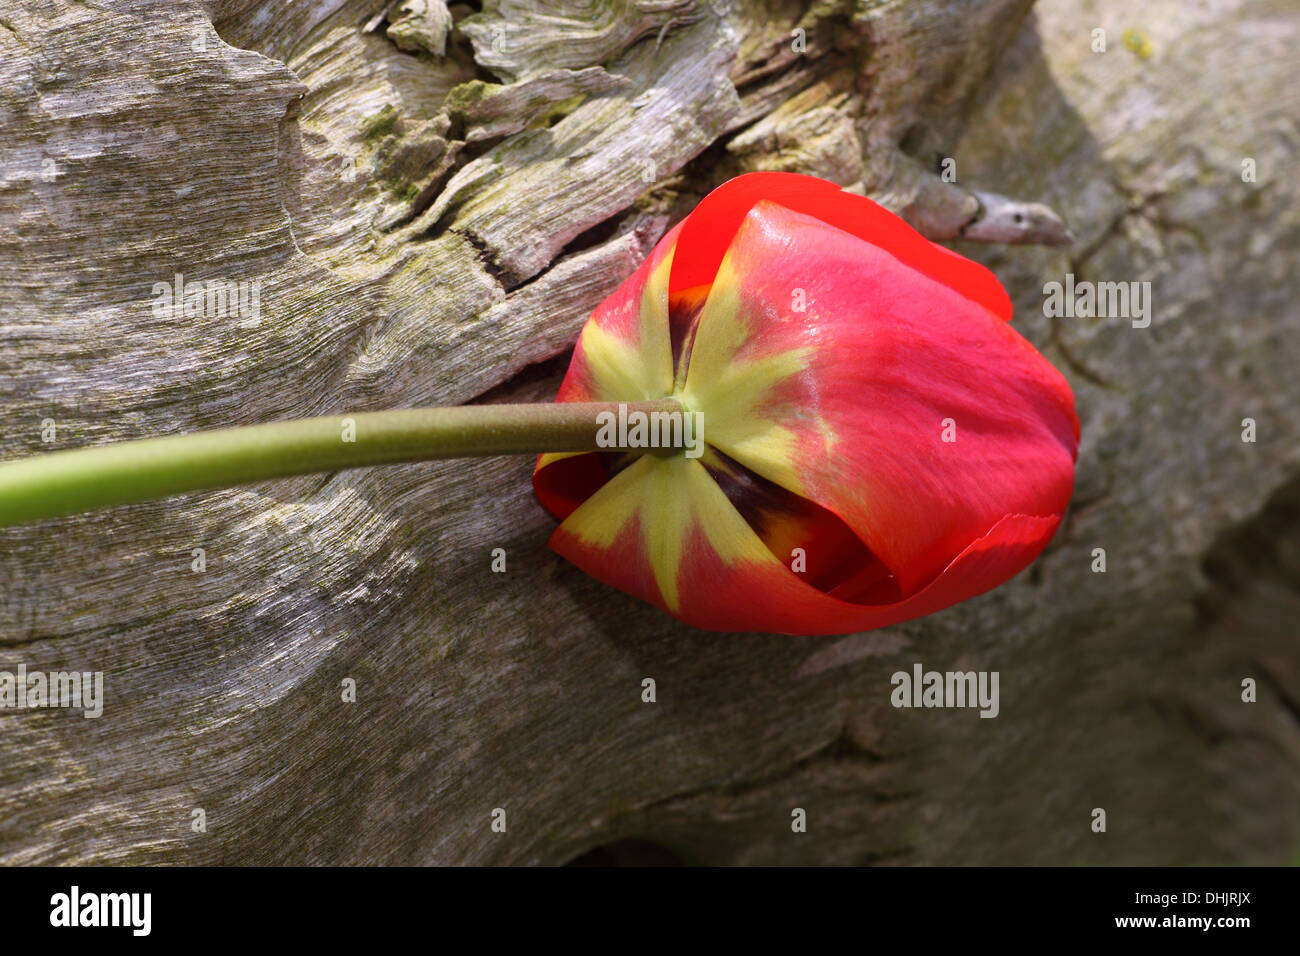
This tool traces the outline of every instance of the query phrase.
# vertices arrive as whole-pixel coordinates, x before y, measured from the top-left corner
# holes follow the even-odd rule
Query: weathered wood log
[[[392,467],[273,482],[0,531],[0,669],[103,671],[104,714],[0,709],[0,859],[7,863],[560,863],[636,837],[700,862],[1202,863],[1294,861],[1299,817],[1300,421],[1294,338],[1300,330],[1295,120],[1288,93],[1300,19],[1282,3],[1202,7],[1016,1],[487,0],[481,7],[432,0],[0,1],[0,457],[274,419],[429,404],[550,398],[581,323],[705,191],[743,170],[784,169],[820,175],[893,206],[934,238],[1045,243],[1042,247],[959,246],[994,267],[1017,302],[1017,326],[1068,374],[1084,430],[1075,504],[1049,553],[1010,585],[932,617],[869,634],[819,639],[697,633],[577,572],[544,549],[552,523],[530,496],[530,460],[506,459]],[[926,669],[999,671],[1000,713],[893,708],[890,675],[920,662]],[[1044,314],[1045,282],[1150,281],[1151,322]],[[257,307],[235,317],[162,309],[155,285],[177,277],[257,283]],[[1258,682],[1258,703],[1241,702],[1245,678]],[[1107,810],[1108,833],[1092,831],[1094,808]]]

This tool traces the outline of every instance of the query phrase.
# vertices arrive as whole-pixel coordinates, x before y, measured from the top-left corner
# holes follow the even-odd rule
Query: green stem
[[[0,463],[0,527],[185,493],[224,488],[251,482],[365,466],[473,456],[598,450],[599,412],[618,413],[619,403],[551,403],[516,405],[483,405],[347,414],[226,429],[61,451]],[[681,411],[678,401],[668,400],[626,404],[628,411]]]

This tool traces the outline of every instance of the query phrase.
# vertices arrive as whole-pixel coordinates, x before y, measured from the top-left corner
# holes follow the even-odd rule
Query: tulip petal
[[[894,574],[905,596],[928,584],[968,545],[1008,514],[1060,516],[1071,495],[1078,431],[1070,389],[1060,374],[1009,325],[969,298],[886,251],[804,214],[764,201],[749,211],[723,258],[697,325],[682,400],[688,409],[706,409],[704,439],[741,465],[835,513]]]
[[[1051,539],[1070,496],[1079,433],[1070,389],[1058,372],[1007,324],[1011,304],[991,272],[928,241],[876,204],[820,181],[788,174],[751,174],[722,185],[665,237],[638,271],[593,313],[582,334],[557,401],[642,401],[676,394],[688,411],[703,412],[704,457],[587,453],[542,455],[533,480],[543,504],[562,520],[549,545],[585,571],[700,628],[812,634],[843,633],[880,627],[928,614],[996,586],[1027,566]]]
[[[562,521],[609,479],[598,452],[569,452],[565,453],[547,453],[539,456],[535,466],[533,478],[534,490],[544,507]]]
[[[767,199],[788,209],[810,215],[824,223],[871,242],[911,268],[942,283],[1006,321],[1012,317],[1012,303],[1002,286],[988,269],[924,238],[903,220],[867,198],[844,191],[834,184],[814,177],[790,173],[758,172],[735,177],[705,196],[682,225],[678,241],[679,252],[672,268],[669,292],[710,284],[738,228],[754,205]]]
[[[699,461],[679,456],[644,455],[618,473],[566,518],[553,535],[549,546],[568,558],[574,553],[592,556],[604,579],[675,614],[682,607],[682,566],[705,553],[726,566],[745,557],[755,547],[775,560],[736,511]]]
[[[673,381],[673,357],[669,334],[668,283],[679,226],[666,235],[631,277],[597,307],[584,326],[557,401],[613,401],[630,402],[660,399],[671,392]]]
[[[731,504],[700,463],[680,456],[664,458],[645,456],[613,478],[573,512],[554,532],[548,546],[584,571],[691,624],[707,630],[730,631],[756,630],[792,634],[837,634],[882,627],[933,612],[997,586],[1029,564],[1050,539],[1060,519],[1009,514],[964,549],[931,583],[908,599],[884,605],[860,605],[833,597],[815,588],[777,559]]]
[[[584,326],[556,402],[607,401],[630,402],[662,398],[672,391],[674,361],[669,332],[667,287],[679,226],[664,236],[637,270],[612,294],[598,305]],[[598,453],[556,453],[539,455],[534,471],[534,488],[542,504],[555,516],[563,520],[608,478]]]
[[[890,571],[846,524],[831,512],[744,468],[715,449],[706,448],[701,461],[730,502],[778,560],[786,561],[809,583],[821,590],[841,596],[848,594],[855,603],[888,603],[900,599],[896,580]]]

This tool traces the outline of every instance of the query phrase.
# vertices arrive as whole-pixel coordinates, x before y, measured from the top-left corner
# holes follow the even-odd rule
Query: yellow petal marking
[[[723,562],[730,565],[740,560],[770,561],[772,557],[698,460],[688,459],[681,454],[665,457],[647,454],[616,475],[568,517],[560,527],[590,546],[603,549],[610,547],[631,519],[639,517],[641,544],[664,602],[673,611],[679,610],[679,578],[684,552],[694,530],[699,529]]]
[[[672,389],[673,374],[667,302],[669,277],[674,249],[669,249],[652,269],[636,306],[638,311],[634,337],[624,337],[611,332],[592,321],[587,322],[581,334],[582,349],[588,368],[593,400],[602,400],[631,402],[664,398]]]
[[[796,468],[797,433],[773,421],[772,412],[795,416],[799,411],[774,408],[765,416],[763,406],[771,401],[773,390],[786,379],[807,369],[813,349],[804,347],[750,359],[739,355],[752,336],[739,295],[740,283],[730,250],[722,261],[716,279],[700,317],[682,397],[685,407],[705,413],[705,441],[755,472],[797,494],[804,493]]]

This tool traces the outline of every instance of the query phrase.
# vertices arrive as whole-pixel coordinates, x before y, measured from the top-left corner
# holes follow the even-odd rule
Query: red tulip
[[[672,397],[704,417],[702,457],[621,451],[542,455],[533,482],[542,503],[561,520],[549,546],[590,574],[700,628],[812,634],[857,632],[923,616],[993,588],[1025,568],[1051,540],[1071,495],[1079,429],[1066,379],[1009,325],[1011,301],[989,270],[929,241],[877,204],[819,179],[791,174],[759,173],[737,177],[716,190],[662,240],[641,267],[590,315],[556,400],[633,402]]]

